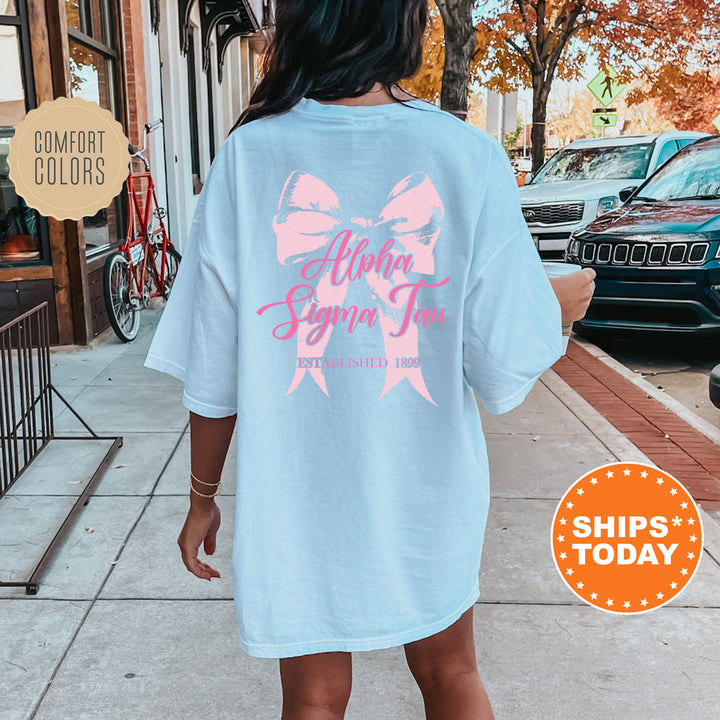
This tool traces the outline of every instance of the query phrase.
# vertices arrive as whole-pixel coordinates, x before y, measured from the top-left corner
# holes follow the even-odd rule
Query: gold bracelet
[[[191,478],[190,487],[191,491],[202,497],[214,497],[221,494],[222,483],[218,483],[217,489],[215,493],[211,494],[207,494],[199,493],[192,485],[192,480]]]
[[[191,469],[190,473],[191,479],[193,479],[199,483],[210,486],[218,486],[221,482],[221,480],[216,481],[218,482],[213,483],[209,483],[199,480],[193,473]]]

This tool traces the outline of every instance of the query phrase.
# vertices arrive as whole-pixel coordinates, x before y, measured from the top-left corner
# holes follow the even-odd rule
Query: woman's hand
[[[596,272],[591,268],[584,268],[583,270],[566,275],[549,279],[561,306],[562,312],[562,324],[566,325],[581,319],[584,317],[594,293]]]
[[[177,542],[180,548],[183,563],[189,571],[198,577],[210,581],[212,577],[220,578],[220,573],[209,565],[198,559],[198,549],[204,542],[204,550],[207,555],[214,554],[216,547],[216,534],[221,522],[220,509],[213,501],[208,507],[201,507],[192,503]]]

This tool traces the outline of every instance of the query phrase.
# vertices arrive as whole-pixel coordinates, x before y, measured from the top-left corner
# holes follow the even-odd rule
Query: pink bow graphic
[[[402,253],[412,255],[412,270],[427,275],[434,274],[433,249],[440,232],[439,221],[443,214],[442,202],[434,186],[425,173],[416,171],[398,182],[389,194],[385,205],[376,219],[346,218],[336,195],[330,187],[313,175],[300,171],[293,171],[284,186],[273,225],[277,240],[277,257],[282,264],[306,262],[316,254],[323,256],[340,231],[356,225],[348,247],[355,245],[364,228],[386,227],[394,241],[389,253],[395,258]],[[418,325],[410,321],[404,334],[398,337],[391,335],[400,331],[406,305],[392,289],[408,281],[403,269],[398,267],[387,278],[383,272],[366,271],[364,275],[378,310],[378,318],[383,336],[387,362],[385,382],[380,398],[405,377],[424,398],[435,404],[425,384],[420,367],[398,367],[397,359],[418,357]],[[346,271],[350,258],[341,260],[343,281],[337,284],[332,281],[332,268],[324,269],[317,280],[314,297],[306,301],[304,316],[314,301],[319,307],[343,305],[349,281]],[[331,324],[317,342],[308,345],[307,338],[312,329],[307,322],[298,329],[297,357],[321,359],[333,329]],[[297,367],[287,395],[297,388],[307,369],[324,394],[328,393],[320,362],[314,368]]]

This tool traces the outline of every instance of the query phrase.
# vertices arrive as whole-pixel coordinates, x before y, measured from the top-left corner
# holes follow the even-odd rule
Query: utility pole
[[[505,136],[505,94],[499,94],[498,111],[498,140],[504,148]]]
[[[520,102],[524,103],[523,126],[522,130],[523,134],[523,158],[527,158],[527,137],[528,115],[528,100],[525,98],[519,98]]]

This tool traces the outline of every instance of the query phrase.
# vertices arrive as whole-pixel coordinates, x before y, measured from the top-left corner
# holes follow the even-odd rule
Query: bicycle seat
[[[133,147],[133,145],[129,143],[128,146],[129,153],[132,155],[134,155],[136,151],[135,150]]]

